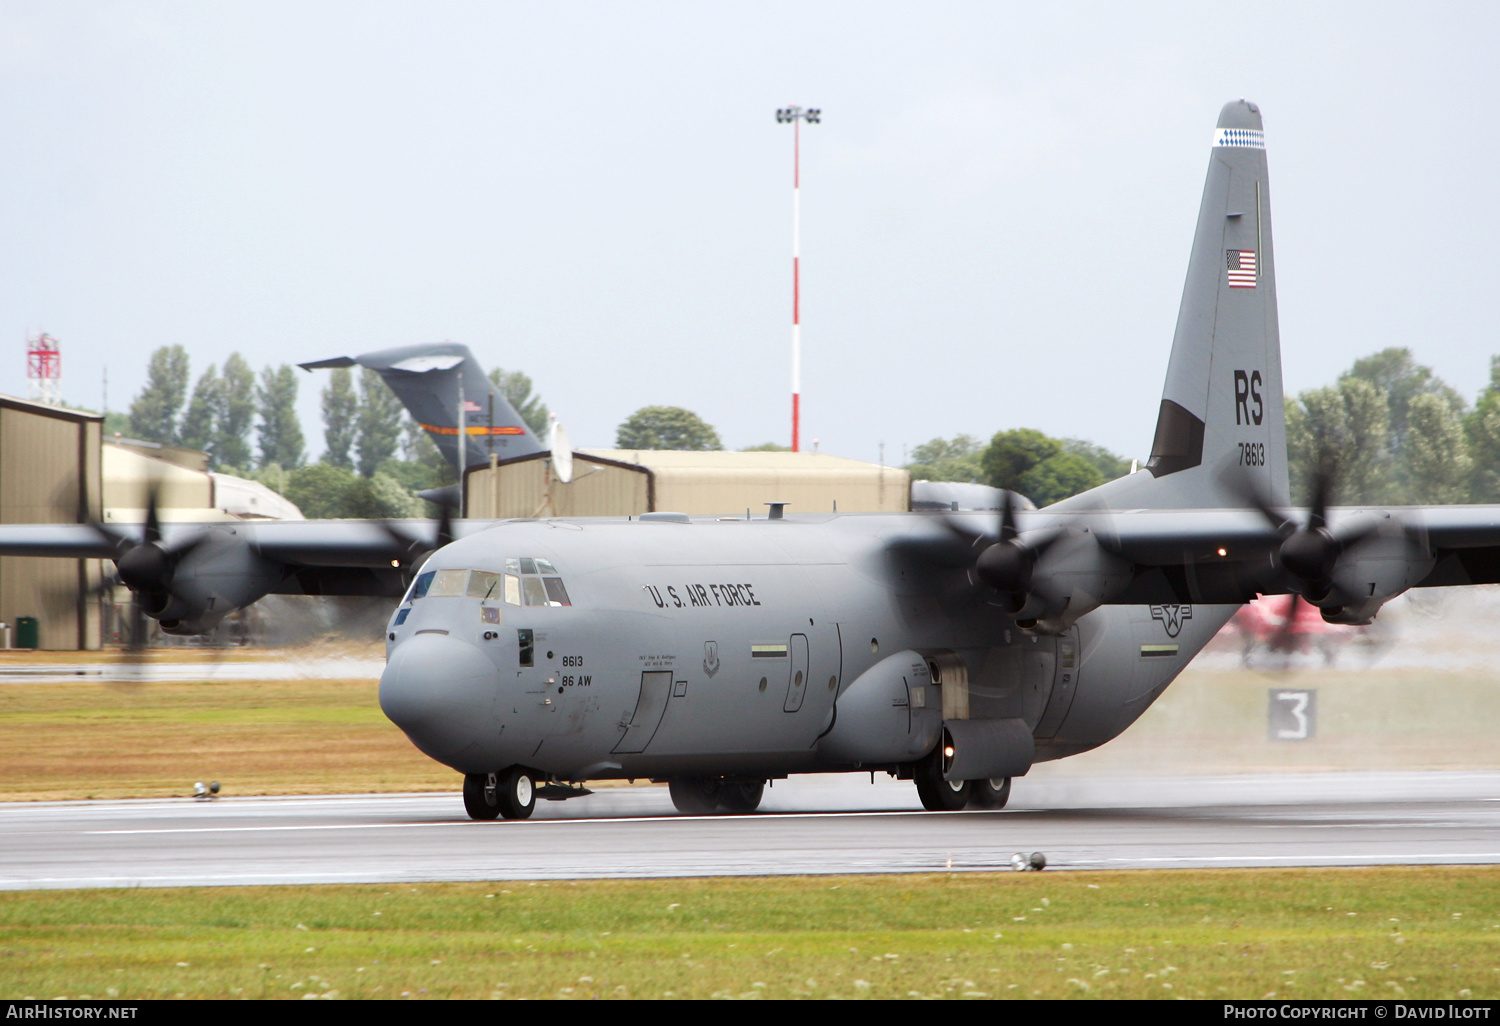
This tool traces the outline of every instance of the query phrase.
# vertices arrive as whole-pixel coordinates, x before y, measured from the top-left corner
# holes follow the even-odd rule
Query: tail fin
[[[1107,486],[1109,503],[1161,508],[1242,507],[1248,490],[1278,505],[1289,503],[1282,380],[1267,165],[1262,119],[1257,105],[1241,100],[1224,105],[1218,121],[1150,459],[1142,472]]]
[[[466,345],[448,343],[405,346],[355,356],[299,364],[305,369],[359,365],[377,371],[417,422],[425,429],[448,461],[461,473],[469,466],[487,461],[491,452],[504,459],[533,454],[544,448],[500,390],[490,381]],[[458,444],[460,407],[464,409],[462,435],[467,443],[462,453]]]

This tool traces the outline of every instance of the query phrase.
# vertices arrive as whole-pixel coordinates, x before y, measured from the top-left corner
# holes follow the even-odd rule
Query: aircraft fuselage
[[[794,773],[901,768],[933,749],[946,722],[1024,723],[1039,762],[1088,750],[1116,736],[1140,715],[1234,611],[1230,606],[1106,606],[1085,616],[1059,637],[1026,635],[958,568],[939,574],[890,550],[885,539],[913,526],[909,514],[823,516],[752,520],[504,522],[434,553],[387,628],[388,663],[381,685],[382,708],[427,755],[469,775],[520,765],[560,781],[693,775],[770,779]]]

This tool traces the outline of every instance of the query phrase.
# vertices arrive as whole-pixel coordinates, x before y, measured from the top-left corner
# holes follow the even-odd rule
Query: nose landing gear
[[[493,820],[500,816],[506,819],[525,819],[531,815],[535,807],[536,793],[535,779],[529,770],[519,767],[513,767],[498,773],[465,775],[463,791],[465,809],[472,820]]]

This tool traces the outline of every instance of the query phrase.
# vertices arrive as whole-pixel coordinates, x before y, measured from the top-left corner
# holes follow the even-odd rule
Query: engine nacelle
[[[244,536],[231,526],[209,528],[205,538],[181,559],[172,573],[165,601],[146,610],[160,625],[165,634],[196,635],[210,632],[229,614],[254,602],[280,584],[283,570],[281,564],[261,557]]]
[[[942,729],[942,702],[939,688],[933,683],[927,659],[917,651],[903,650],[881,660],[852,682],[837,698],[833,727],[817,742],[821,761],[842,765],[884,765],[914,761],[926,755],[938,743]]]
[[[1032,575],[1032,585],[1025,604],[1014,614],[1017,627],[1026,632],[1049,636],[1062,634],[1078,620],[1124,590],[1132,581],[1134,568],[1130,562],[1105,550],[1099,543],[1097,534],[1090,528],[1069,530],[1050,545],[1038,560]]]
[[[1431,572],[1436,561],[1424,540],[1408,530],[1402,522],[1389,514],[1362,514],[1374,522],[1370,527],[1371,534],[1340,556],[1335,566],[1327,594],[1313,599],[1327,622],[1350,625],[1366,625],[1371,623],[1382,606],[1391,599],[1414,586]]]

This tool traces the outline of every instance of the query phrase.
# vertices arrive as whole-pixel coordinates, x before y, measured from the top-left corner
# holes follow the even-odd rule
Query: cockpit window
[[[429,597],[448,597],[464,595],[469,571],[465,570],[445,569],[436,572],[436,576],[427,592]]]
[[[506,572],[503,576],[503,601],[511,605],[533,607],[549,606],[558,607],[570,606],[571,602],[564,584],[555,567],[549,560],[533,557],[512,557],[505,560]]]
[[[497,573],[475,570],[470,575],[467,593],[468,597],[488,600],[499,601],[501,596],[501,583],[502,575]]]
[[[412,602],[423,597],[427,594],[436,573],[435,571],[429,571],[419,575],[414,582],[405,601]]]
[[[541,579],[536,577],[524,577],[521,581],[525,606],[547,606],[548,602],[544,587]]]

